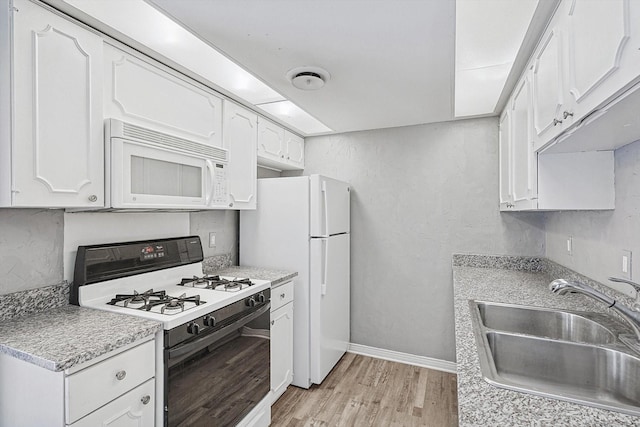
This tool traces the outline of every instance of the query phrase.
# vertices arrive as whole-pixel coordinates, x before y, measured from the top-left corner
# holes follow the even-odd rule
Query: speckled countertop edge
[[[603,306],[580,295],[574,294],[559,297],[547,290],[550,279],[561,277],[585,280],[601,289],[602,285],[564,267],[542,258],[485,256],[477,255],[454,255],[453,266],[456,349],[458,373],[459,426],[640,426],[640,418],[619,413],[494,387],[484,381],[480,369],[476,344],[471,322],[468,300],[473,299],[538,306],[602,312],[606,310]],[[607,287],[605,292],[613,293],[617,297],[625,297]]]
[[[205,273],[225,276],[242,277],[246,277],[263,280],[269,280],[271,283],[271,287],[276,287],[292,279],[298,275],[298,273],[290,271],[248,266],[232,266],[216,269],[205,267]]]
[[[4,353],[52,371],[61,371],[90,360],[148,336],[154,334],[162,328],[161,323],[132,316],[69,305],[29,315],[27,322],[23,316],[0,322],[0,352]]]

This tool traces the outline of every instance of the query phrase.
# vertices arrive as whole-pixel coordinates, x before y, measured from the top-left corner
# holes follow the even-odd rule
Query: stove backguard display
[[[79,246],[75,264],[74,277],[71,293],[71,303],[77,304],[78,287],[89,284],[119,278],[180,266],[200,262],[204,259],[199,236],[190,236],[177,238],[151,240],[87,246]]]

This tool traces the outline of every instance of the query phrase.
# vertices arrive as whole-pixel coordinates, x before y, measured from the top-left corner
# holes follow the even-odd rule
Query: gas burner
[[[180,285],[197,288],[217,290],[220,291],[235,292],[253,285],[249,278],[239,279],[236,278],[232,280],[221,278],[219,275],[213,276],[206,275],[201,277],[194,276],[193,278],[186,278],[182,279]]]
[[[118,294],[113,298],[106,304],[115,305],[119,305],[118,303],[125,307],[132,305],[136,308],[143,307],[147,305],[151,299],[157,300],[166,298],[166,291],[153,291],[153,289],[149,289],[149,290],[141,294],[134,290],[132,294]]]
[[[165,291],[156,291],[150,290],[141,294],[135,291],[133,294],[118,294],[107,304],[139,310],[144,310],[164,314],[175,314],[205,303],[205,301],[201,301],[199,295],[187,297],[185,293],[177,297],[173,296],[167,295]]]
[[[191,278],[182,278],[180,285],[184,286],[188,286],[196,288],[212,289],[211,284],[215,282],[217,283],[221,280],[219,276],[212,276],[206,275],[201,277],[195,276]]]
[[[224,284],[224,289],[229,291],[236,290],[236,288],[241,288],[242,286],[242,284],[238,282],[230,282]]]

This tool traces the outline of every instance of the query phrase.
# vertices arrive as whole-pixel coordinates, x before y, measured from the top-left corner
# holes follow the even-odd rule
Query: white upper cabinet
[[[258,148],[257,152],[259,165],[276,170],[300,170],[304,169],[304,139],[279,126],[268,120],[259,117],[258,122]]]
[[[578,123],[589,114],[604,105],[634,83],[640,75],[640,53],[638,49],[640,38],[640,2],[627,0],[562,0],[532,59],[533,75],[533,107],[536,151],[542,149],[560,134]]]
[[[631,16],[630,0],[573,0],[562,12],[566,14],[568,25],[567,51],[569,59],[568,78],[568,89],[572,106],[572,113],[577,117],[584,116],[640,74],[640,56],[637,43],[638,37],[638,28],[635,28],[635,43],[631,43],[631,19],[635,19],[634,26],[639,27],[638,1],[634,1],[634,17]]]
[[[536,188],[536,172],[535,153],[533,149],[532,129],[531,98],[530,82],[529,75],[525,75],[521,82],[516,87],[510,107],[510,115],[512,136],[511,140],[512,162],[512,183],[513,201],[517,209],[523,208],[528,209],[535,205],[534,201],[537,197]]]
[[[222,99],[210,92],[180,77],[158,64],[144,61],[110,45],[104,44],[105,64],[104,109],[106,118],[113,118],[197,142],[218,147],[222,147]]]
[[[562,31],[557,27],[553,27],[543,38],[540,47],[534,56],[532,68],[533,94],[534,127],[537,139],[541,141],[547,141],[561,132],[563,123],[561,119],[564,102],[565,91],[563,81]]]
[[[227,177],[229,196],[229,207],[233,209],[256,209],[257,177],[257,157],[256,153],[258,129],[258,118],[256,114],[232,102],[224,100],[224,146],[229,152],[229,162],[227,170]]]
[[[27,1],[15,0],[11,10],[5,2],[0,13],[2,37],[0,68],[1,72],[0,149],[0,205],[16,207],[99,207],[104,205],[104,173],[102,99],[102,40],[100,36],[73,23],[53,12]]]
[[[284,130],[283,128],[263,118],[259,118],[258,123],[258,156],[265,159],[279,161],[283,161],[285,157]]]
[[[284,134],[286,153],[286,158],[289,164],[296,166],[300,169],[304,169],[304,139],[294,134],[287,130],[286,129]]]
[[[499,189],[500,206],[501,210],[510,210],[514,208],[511,187],[511,147],[510,112],[507,108],[500,118],[499,127],[499,161],[500,165],[499,174]]]
[[[517,85],[515,90],[500,121],[500,210],[522,210],[535,209],[537,205],[537,171],[536,154],[533,149],[533,137],[531,91],[530,77],[531,73],[525,75]]]

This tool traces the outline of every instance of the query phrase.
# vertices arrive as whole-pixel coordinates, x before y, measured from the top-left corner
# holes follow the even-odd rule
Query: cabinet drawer
[[[72,427],[85,427],[127,425],[134,425],[140,427],[153,427],[155,414],[155,380],[149,380],[120,397],[73,424]]]
[[[155,346],[152,340],[127,351],[123,352],[65,378],[66,400],[66,422],[70,424],[89,413],[155,376]]]
[[[271,294],[271,313],[286,304],[293,301],[293,297],[294,291],[293,281],[291,281],[272,289]]]

